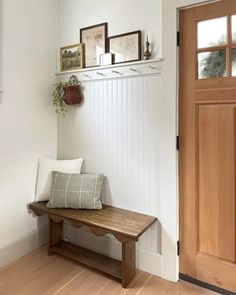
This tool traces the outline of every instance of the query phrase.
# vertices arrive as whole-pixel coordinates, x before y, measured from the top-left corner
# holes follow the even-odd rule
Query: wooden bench
[[[134,212],[113,207],[104,205],[102,210],[85,210],[63,209],[50,209],[45,206],[47,202],[29,203],[29,208],[33,210],[36,215],[40,216],[44,214],[48,214],[49,228],[49,232],[48,255],[52,255],[53,253],[57,253],[106,273],[120,279],[124,288],[128,285],[135,275],[136,267],[135,258],[136,254],[135,245],[141,235],[158,220],[156,219],[158,218]],[[64,241],[63,238],[63,221],[68,221],[72,226],[78,228],[82,226],[87,226],[95,236],[101,236],[108,233],[113,235],[118,240],[122,243],[122,262],[114,259],[80,247]]]

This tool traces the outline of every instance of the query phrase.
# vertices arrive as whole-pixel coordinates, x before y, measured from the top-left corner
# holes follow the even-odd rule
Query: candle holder
[[[150,43],[148,40],[148,35],[147,37],[145,45],[146,45],[146,46],[144,54],[144,58],[145,60],[149,60],[151,56],[151,54],[150,49],[149,49],[151,44]]]

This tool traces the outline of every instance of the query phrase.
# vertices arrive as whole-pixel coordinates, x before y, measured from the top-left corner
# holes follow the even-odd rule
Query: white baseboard
[[[100,237],[94,236],[85,226],[81,229],[76,229],[68,224],[64,224],[64,234],[65,240],[70,241],[70,242],[83,247],[114,258],[120,260],[121,260],[121,245],[112,235],[108,235]],[[139,269],[161,277],[161,266],[162,258],[161,254],[153,252],[147,251],[147,250],[137,246],[136,249],[136,267]]]
[[[2,267],[16,260],[25,255],[31,251],[41,246],[47,242],[48,233],[47,226],[45,226],[40,229],[36,229],[25,234],[21,237],[15,240],[10,242],[10,244],[0,249],[0,267]]]

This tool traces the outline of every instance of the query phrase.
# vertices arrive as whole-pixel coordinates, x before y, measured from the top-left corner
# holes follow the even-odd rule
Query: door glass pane
[[[232,76],[234,76],[235,78],[236,74],[236,48],[235,48],[233,49],[232,50]]]
[[[233,15],[232,18],[232,39],[235,44],[236,42],[236,15]]]
[[[217,51],[200,53],[198,55],[198,79],[207,78],[222,77],[226,76],[226,50],[221,50]]]
[[[222,18],[217,18],[209,20],[203,21],[198,22],[197,30],[198,36],[198,48],[204,48],[219,45],[226,44],[227,40],[227,17],[220,17]]]

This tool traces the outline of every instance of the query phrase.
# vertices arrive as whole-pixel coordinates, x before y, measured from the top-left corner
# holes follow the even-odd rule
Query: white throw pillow
[[[38,165],[38,172],[37,176],[36,189],[35,200],[36,202],[41,201],[48,201],[51,193],[52,179],[52,171],[57,171],[63,173],[73,173],[80,174],[83,161],[83,159],[65,160],[56,160],[44,158],[39,158]]]

